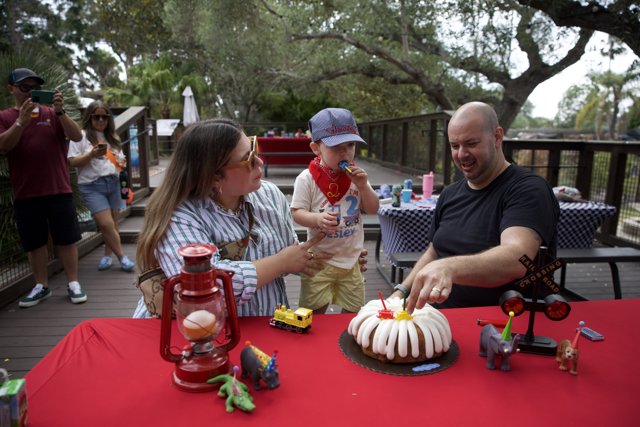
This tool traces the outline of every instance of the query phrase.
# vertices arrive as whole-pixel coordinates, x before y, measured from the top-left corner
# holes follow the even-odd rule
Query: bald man
[[[407,308],[409,312],[428,303],[440,308],[497,305],[501,294],[527,273],[519,259],[523,254],[535,260],[540,246],[547,246],[555,256],[557,233],[556,228],[559,215],[559,205],[548,183],[540,176],[509,163],[505,158],[502,148],[504,131],[499,125],[495,111],[488,104],[472,102],[464,105],[456,111],[449,122],[448,132],[452,159],[465,178],[446,187],[438,199],[435,216],[428,234],[430,245],[402,284],[395,287],[394,296],[407,295]]]

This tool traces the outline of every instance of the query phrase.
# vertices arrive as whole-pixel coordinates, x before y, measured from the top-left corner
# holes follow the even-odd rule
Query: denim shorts
[[[121,199],[119,177],[116,175],[110,175],[99,178],[91,183],[78,184],[78,187],[84,203],[91,213],[95,214],[108,209],[117,210],[124,208],[124,200]]]

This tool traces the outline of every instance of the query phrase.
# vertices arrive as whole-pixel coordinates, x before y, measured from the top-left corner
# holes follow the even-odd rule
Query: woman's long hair
[[[153,192],[146,207],[144,224],[138,238],[136,259],[140,270],[144,271],[158,266],[154,251],[165,233],[174,211],[181,203],[188,199],[202,199],[212,195],[215,180],[225,177],[222,169],[229,161],[231,153],[237,145],[242,135],[242,130],[238,124],[228,119],[211,119],[193,124],[187,128],[178,143],[162,182]]]
[[[108,115],[107,125],[104,131],[105,138],[109,145],[120,150],[121,148],[121,141],[116,132],[114,119],[111,111],[103,102],[98,100],[88,105],[83,114],[82,119],[82,129],[84,130],[88,140],[94,145],[98,143],[97,132],[92,124],[92,116],[98,108],[103,108]]]

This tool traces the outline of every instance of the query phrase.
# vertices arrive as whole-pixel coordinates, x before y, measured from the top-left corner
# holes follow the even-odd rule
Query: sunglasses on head
[[[256,166],[258,155],[257,138],[258,137],[254,136],[249,137],[250,144],[250,151],[247,159],[226,166],[227,169],[245,168],[249,171],[253,170]]]
[[[22,83],[18,83],[13,85],[18,88],[19,88],[20,92],[27,93],[33,90],[40,90],[42,86],[38,85],[30,85]]]
[[[110,117],[110,115],[92,114],[91,113],[91,118],[94,120],[98,121],[100,120],[104,121],[108,121]]]

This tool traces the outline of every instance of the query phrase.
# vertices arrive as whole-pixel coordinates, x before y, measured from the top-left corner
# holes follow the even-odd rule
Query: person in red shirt
[[[81,237],[71,189],[67,159],[68,139],[79,140],[83,137],[80,128],[65,112],[63,94],[56,89],[51,106],[37,105],[31,98],[31,91],[39,88],[46,82],[29,68],[16,68],[9,74],[7,87],[16,104],[0,112],[0,153],[7,156],[13,195],[15,219],[23,248],[27,253],[36,284],[29,294],[20,300],[19,307],[30,307],[51,296],[51,291],[48,286],[48,237],[50,233],[69,281],[68,295],[72,303],[81,303],[88,299],[78,283],[78,255],[76,243]]]

